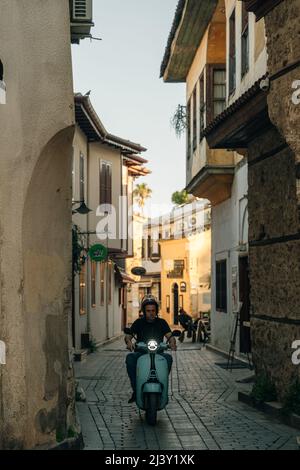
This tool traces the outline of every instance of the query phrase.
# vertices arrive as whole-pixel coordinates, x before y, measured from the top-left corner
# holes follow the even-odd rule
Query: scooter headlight
[[[158,349],[158,345],[157,341],[153,340],[150,340],[147,345],[148,349],[150,352],[154,352]]]

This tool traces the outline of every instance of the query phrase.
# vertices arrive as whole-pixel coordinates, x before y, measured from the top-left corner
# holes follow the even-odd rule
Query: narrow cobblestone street
[[[296,438],[298,432],[237,401],[237,391],[249,388],[249,384],[236,383],[237,380],[249,377],[251,373],[248,368],[234,369],[231,373],[214,364],[225,363],[226,359],[198,345],[187,342],[178,345],[178,352],[173,354],[173,364],[169,392],[169,403],[166,409],[158,413],[158,421],[155,427],[148,426],[144,418],[144,412],[140,412],[134,404],[127,404],[131,391],[124,363],[126,352],[123,339],[102,347],[83,362],[76,363],[76,374],[86,394],[87,402],[77,402],[78,411],[86,450],[96,449],[119,450],[173,450],[268,449],[297,449]]]

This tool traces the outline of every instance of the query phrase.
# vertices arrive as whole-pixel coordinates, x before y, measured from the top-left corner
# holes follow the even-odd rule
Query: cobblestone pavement
[[[77,403],[78,411],[85,443],[85,449],[130,450],[139,449],[154,450],[249,449],[297,449],[296,437],[299,431],[281,424],[273,419],[237,401],[237,391],[246,388],[246,384],[238,384],[235,380],[251,376],[249,369],[242,369],[227,371],[214,364],[227,362],[224,358],[206,349],[188,342],[178,345],[178,353],[172,353],[174,362],[170,379],[169,395],[169,403],[165,410],[159,412],[157,426],[151,427],[145,421],[144,412],[138,410],[135,404],[126,403],[131,394],[129,381],[124,363],[127,352],[122,339],[100,348],[97,352],[92,354],[84,361],[75,364],[76,375],[86,393],[87,401]]]

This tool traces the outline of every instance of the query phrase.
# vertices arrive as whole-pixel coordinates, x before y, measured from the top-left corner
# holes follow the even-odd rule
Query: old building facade
[[[0,448],[18,449],[52,445],[67,436],[68,429],[75,425],[72,368],[69,355],[68,332],[71,310],[71,162],[74,127],[74,111],[72,81],[70,18],[69,2],[58,0],[26,3],[12,0],[1,2],[0,35],[1,39],[0,76],[2,92],[0,111],[1,120],[0,153],[1,194],[0,203],[0,274],[1,278],[0,297],[0,336],[6,347],[6,361],[0,368]]]
[[[0,448],[9,449],[37,448],[53,446],[78,430],[75,415],[75,403],[72,358],[69,352],[69,334],[71,323],[71,166],[74,127],[74,109],[71,54],[71,44],[77,20],[72,6],[68,0],[53,0],[25,2],[5,0],[1,4],[0,31],[1,44],[0,59],[0,117],[1,121],[0,152],[1,195],[0,200],[0,337],[6,351],[0,367]],[[92,25],[91,16],[86,18],[85,30],[77,37],[77,43],[89,34]]]
[[[86,214],[75,212],[73,216],[73,223],[84,246],[82,254],[83,263],[74,280],[73,331],[73,343],[78,359],[81,351],[89,348],[91,342],[99,345],[105,341],[119,336],[127,322],[127,313],[126,284],[131,278],[125,274],[125,259],[134,256],[134,233],[132,201],[133,182],[139,176],[145,176],[149,172],[144,165],[147,161],[138,154],[147,150],[139,145],[108,133],[95,111],[88,96],[77,94],[75,98],[76,129],[74,138],[73,169],[73,205],[74,209],[84,202],[90,211]],[[108,256],[100,262],[92,261],[88,250],[96,244],[100,244],[108,250]]]
[[[186,82],[186,119],[187,148],[186,163],[186,190],[196,196],[208,199],[211,203],[211,280],[212,292],[211,325],[211,342],[214,347],[223,351],[229,351],[231,337],[240,305],[247,293],[247,271],[248,241],[247,162],[244,156],[230,148],[210,149],[206,138],[205,130],[211,121],[224,110],[228,101],[234,101],[253,78],[257,60],[253,49],[250,54],[251,61],[242,67],[251,69],[251,74],[243,72],[243,80],[238,80],[238,87],[229,90],[229,73],[226,64],[230,52],[226,46],[228,39],[228,23],[233,21],[228,15],[228,6],[224,0],[199,2],[195,1],[179,1],[161,69],[161,75],[165,82]],[[236,353],[248,352],[249,347],[248,334],[238,330],[236,341]],[[236,75],[241,74],[242,60],[239,53]],[[257,52],[262,69],[266,60],[265,55]],[[247,31],[251,30],[251,38],[254,34],[254,14]],[[248,306],[244,319],[250,314]],[[234,27],[240,23],[234,19]],[[264,51],[262,45],[259,52]]]
[[[292,343],[300,336],[299,305],[300,278],[299,274],[300,258],[299,225],[299,110],[297,100],[293,99],[299,74],[299,52],[296,44],[299,33],[298,21],[300,6],[299,1],[276,1],[263,1],[227,2],[227,7],[235,11],[239,8],[250,15],[255,15],[255,28],[259,32],[259,25],[264,24],[267,60],[265,74],[256,83],[245,90],[241,97],[229,106],[208,128],[206,134],[209,145],[213,148],[227,148],[244,149],[248,162],[248,174],[249,189],[248,196],[251,326],[251,331],[254,365],[258,374],[266,374],[269,380],[275,384],[279,399],[284,399],[291,385],[299,376],[299,369],[292,362]]]
[[[160,303],[160,312],[162,317],[167,320],[170,325],[178,324],[179,309],[183,308],[194,317],[198,317],[199,312],[210,312],[211,304],[210,289],[211,279],[210,275],[211,225],[210,207],[205,200],[196,202],[176,207],[171,212],[159,217],[148,220],[143,229],[142,263],[145,273],[138,279],[139,293],[139,303],[145,295],[154,295]]]

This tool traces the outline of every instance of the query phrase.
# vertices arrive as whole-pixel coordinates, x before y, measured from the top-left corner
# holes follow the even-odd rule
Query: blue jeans
[[[126,363],[127,371],[131,384],[132,388],[135,393],[136,389],[136,375],[137,361],[141,355],[146,353],[138,352],[132,352],[134,353],[129,353],[126,357]],[[170,373],[172,365],[173,359],[171,355],[166,353],[159,353],[167,360],[169,372]]]

